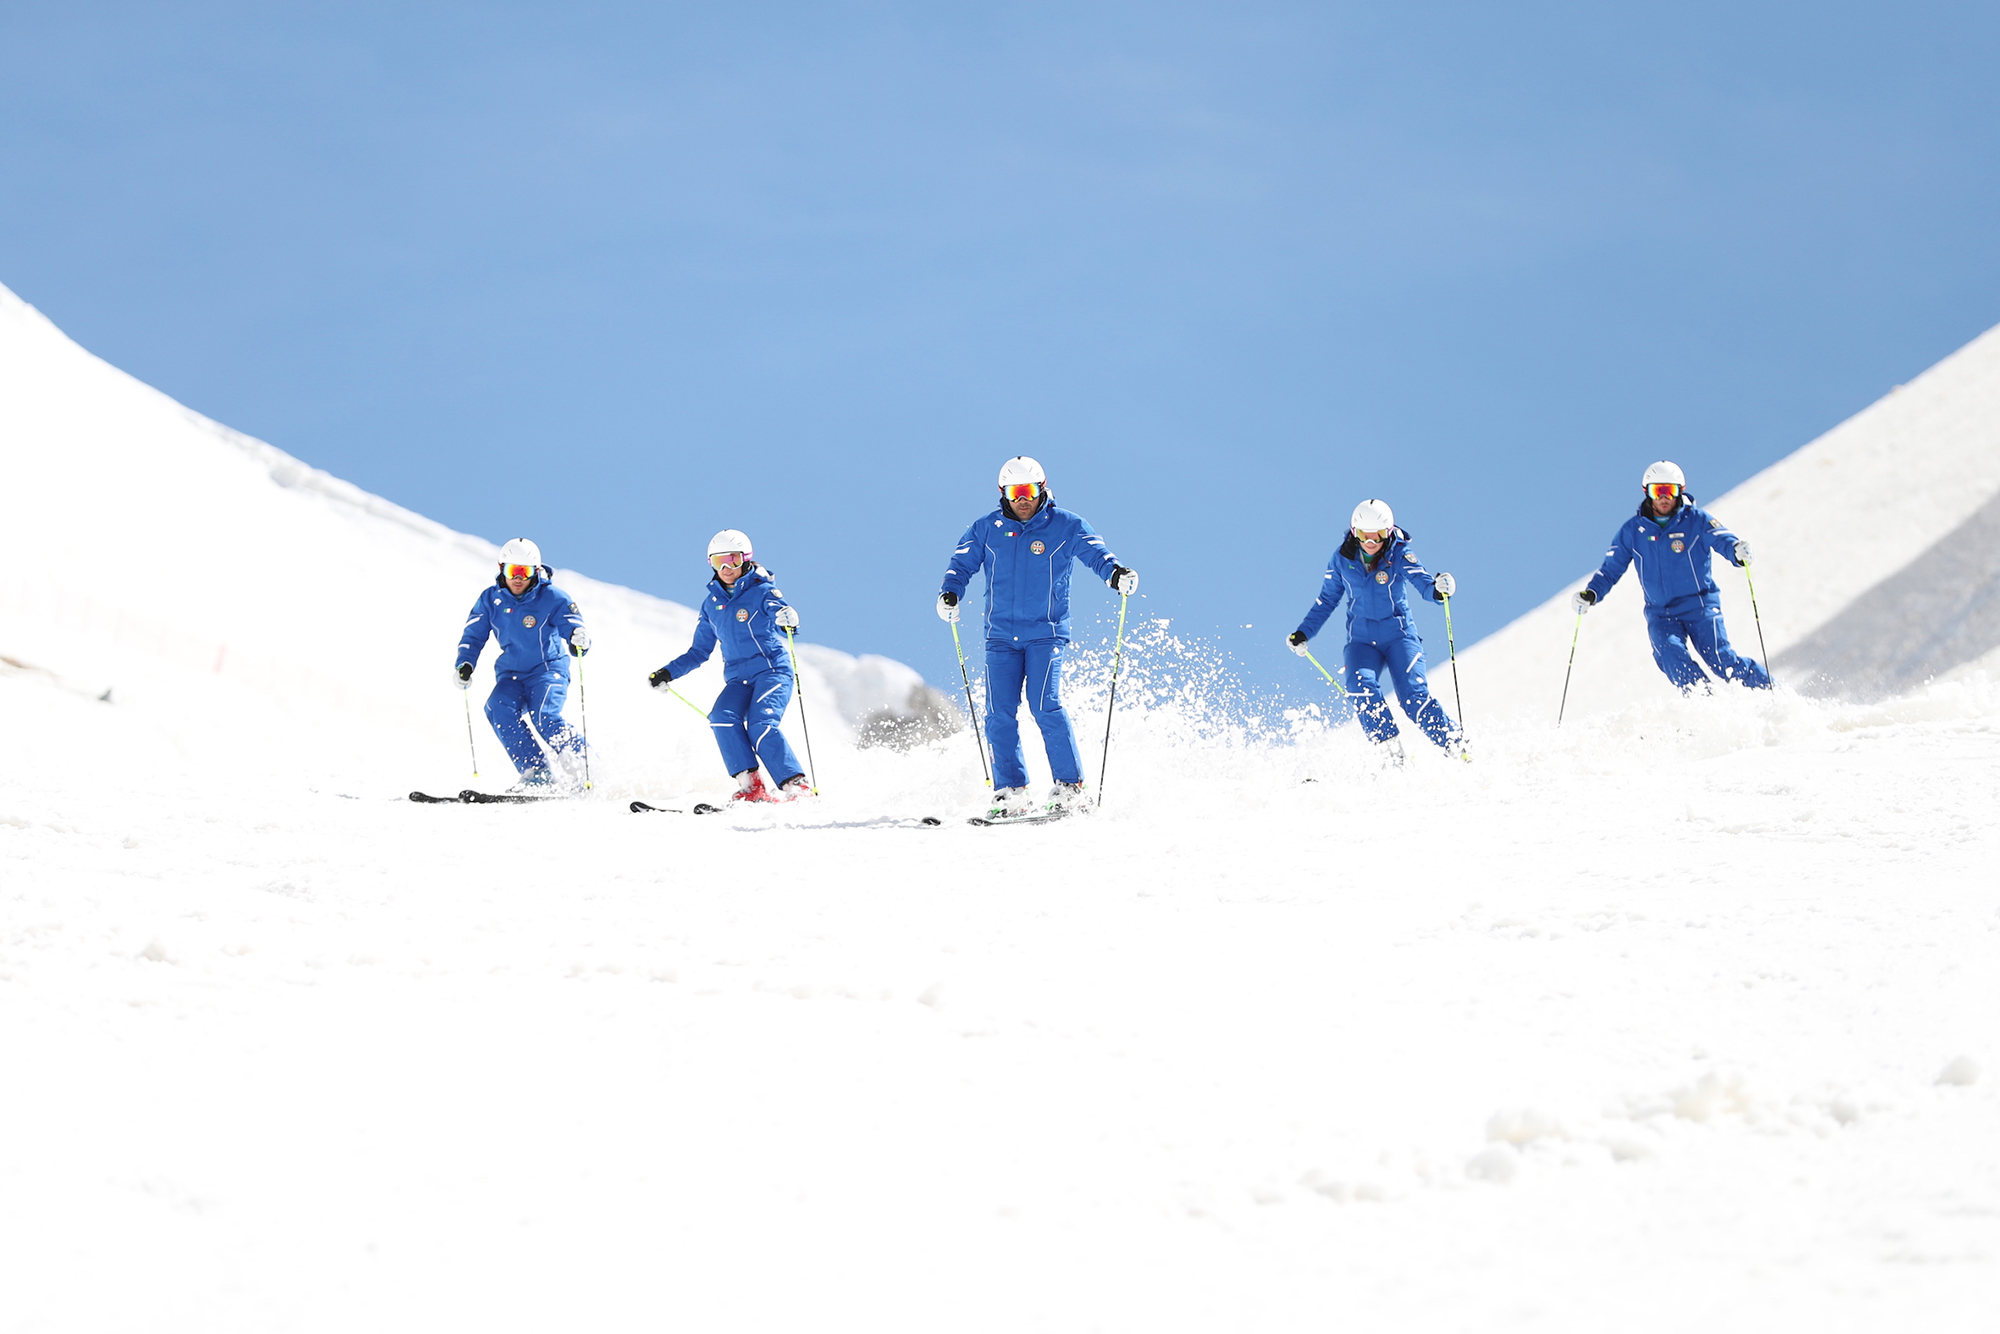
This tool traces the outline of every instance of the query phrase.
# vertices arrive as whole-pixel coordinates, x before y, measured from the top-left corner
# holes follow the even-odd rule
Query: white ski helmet
[[[1353,511],[1350,523],[1350,530],[1364,532],[1390,530],[1395,527],[1395,519],[1390,506],[1384,501],[1371,498],[1360,503]]]
[[[1642,487],[1648,488],[1657,483],[1670,483],[1685,488],[1685,479],[1682,469],[1671,461],[1662,460],[1652,464],[1646,469],[1642,479]]]
[[[1002,465],[998,478],[998,486],[1003,490],[1009,486],[1027,483],[1035,483],[1046,487],[1046,475],[1040,463],[1029,456],[1015,456]]]
[[[502,568],[512,564],[524,564],[533,569],[539,569],[543,563],[538,545],[527,538],[516,538],[505,543],[501,549],[499,563]]]
[[[754,555],[751,541],[743,531],[730,529],[719,531],[710,539],[707,550],[708,556],[731,552],[742,552],[747,557]]]

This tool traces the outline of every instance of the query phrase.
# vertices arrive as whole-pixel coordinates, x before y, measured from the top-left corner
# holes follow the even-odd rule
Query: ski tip
[[[942,826],[942,820],[937,817],[927,816],[921,818],[921,824],[925,826],[934,827]]]

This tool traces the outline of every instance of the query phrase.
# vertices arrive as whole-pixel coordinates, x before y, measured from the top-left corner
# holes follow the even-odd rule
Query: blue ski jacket
[[[1345,597],[1348,604],[1347,628],[1349,641],[1384,643],[1416,635],[1410,617],[1405,584],[1414,583],[1433,601],[1442,601],[1435,594],[1434,577],[1409,549],[1409,534],[1398,527],[1372,569],[1362,561],[1359,546],[1351,534],[1331,558],[1323,579],[1321,593],[1297,628],[1310,641]]]
[[[1617,531],[1600,568],[1585,585],[1601,602],[1631,564],[1636,563],[1647,612],[1676,616],[1692,610],[1696,604],[1719,605],[1719,589],[1711,570],[1711,552],[1718,552],[1735,564],[1736,536],[1683,493],[1680,506],[1665,520],[1652,516],[1648,502]]]
[[[962,597],[974,573],[985,570],[985,630],[987,641],[1011,644],[1070,638],[1070,585],[1074,562],[1079,560],[1107,583],[1120,562],[1086,521],[1078,515],[1055,506],[1050,499],[1028,521],[1018,521],[1002,507],[973,522],[956,545],[940,589]]]
[[[550,583],[553,571],[544,565],[537,580],[517,599],[500,578],[474,601],[457,650],[456,664],[476,664],[490,635],[501,648],[495,664],[496,678],[550,670],[567,679],[569,670],[566,642],[574,630],[584,625],[576,604],[567,594]]]
[[[720,644],[725,678],[738,681],[766,671],[792,672],[784,632],[774,624],[775,612],[789,605],[768,571],[754,563],[729,587],[717,577],[711,578],[700,607],[700,617],[690,649],[666,665],[665,669],[675,680],[700,667]]]

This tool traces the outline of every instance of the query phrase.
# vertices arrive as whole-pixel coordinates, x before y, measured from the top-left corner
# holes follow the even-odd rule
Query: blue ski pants
[[[519,774],[548,767],[537,734],[556,753],[581,755],[582,739],[561,717],[569,682],[565,675],[552,671],[525,673],[504,673],[499,676],[485,704],[485,713]]]
[[[1347,688],[1363,730],[1372,742],[1383,742],[1400,734],[1387,706],[1379,679],[1384,670],[1390,675],[1401,710],[1435,743],[1447,750],[1458,729],[1438,701],[1429,695],[1421,641],[1414,635],[1378,641],[1350,640],[1345,646],[1344,659]]]
[[[789,670],[768,669],[747,678],[728,680],[710,709],[710,722],[727,772],[734,775],[756,768],[760,760],[776,786],[804,772],[780,729],[780,722],[795,690],[795,679]]]
[[[1071,721],[1060,700],[1061,663],[1070,641],[1050,639],[1019,645],[994,641],[987,642],[988,705],[986,733],[992,755],[995,788],[1024,787],[1028,781],[1017,713],[1025,691],[1033,721],[1040,727],[1053,780],[1073,784],[1082,782],[1081,760]]]
[[[1729,642],[1719,607],[1701,606],[1686,614],[1672,615],[1647,609],[1646,620],[1655,662],[1672,683],[1684,692],[1708,681],[1692,654],[1697,654],[1717,678],[1739,682],[1752,689],[1768,689],[1771,684],[1769,675],[1760,664],[1737,653]]]

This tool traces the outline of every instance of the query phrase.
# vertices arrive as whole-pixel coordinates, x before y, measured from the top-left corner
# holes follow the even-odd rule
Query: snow
[[[1146,624],[1128,653],[1102,811],[1047,827],[977,830],[958,821],[984,793],[968,734],[864,748],[849,722],[911,682],[875,659],[806,682],[822,799],[711,817],[627,814],[630,798],[682,806],[723,786],[702,721],[642,686],[690,613],[564,572],[603,647],[585,660],[598,784],[585,800],[530,807],[411,805],[404,791],[469,786],[463,711],[444,665],[492,549],[304,470],[280,486],[269,455],[92,361],[20,306],[0,313],[0,409],[18,570],[0,644],[12,763],[0,784],[1,1330],[690,1329],[1989,1329],[2000,1284],[2000,1086],[1978,1075],[2000,1051],[2000,886],[1992,875],[2000,685],[1976,668],[1883,699],[1594,693],[1560,731],[1526,705],[1511,719],[1476,653],[1463,663],[1479,748],[1471,765],[1414,744],[1405,770],[1382,770],[1354,727],[1253,714],[1203,649]],[[203,577],[163,598],[146,536],[164,521],[201,531]],[[1075,707],[1094,784],[1106,703],[1103,653],[1080,652]],[[1780,603],[1786,538],[1777,507],[1756,531]],[[382,569],[357,590],[327,579],[327,550]],[[353,621],[380,628],[365,662],[335,661]],[[1779,622],[1796,637],[1842,613],[1832,602]],[[1624,604],[1585,623],[1608,647]]]

